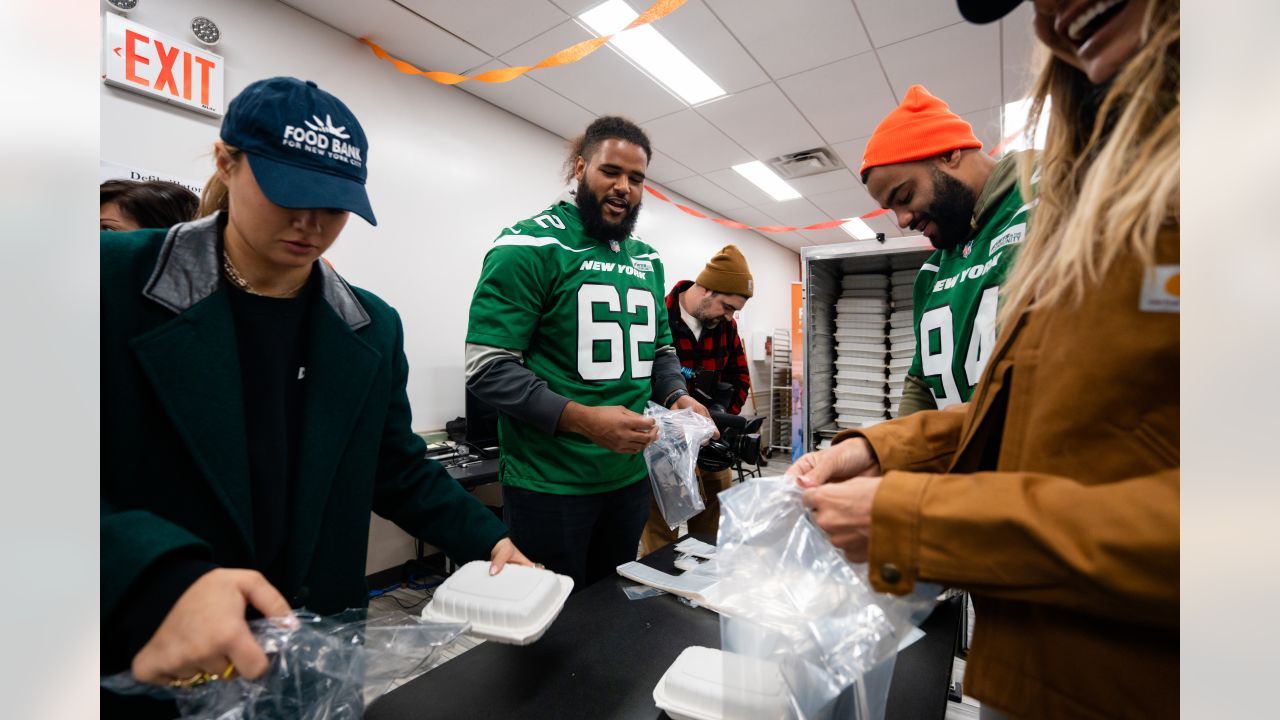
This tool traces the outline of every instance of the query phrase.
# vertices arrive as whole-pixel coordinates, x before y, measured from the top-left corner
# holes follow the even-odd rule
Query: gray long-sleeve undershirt
[[[550,435],[555,433],[562,413],[570,399],[551,390],[545,380],[540,378],[525,366],[521,352],[481,344],[467,343],[465,361],[466,387],[480,399],[501,411]],[[651,399],[666,407],[687,392],[678,357],[674,346],[666,345],[656,349],[653,363]]]

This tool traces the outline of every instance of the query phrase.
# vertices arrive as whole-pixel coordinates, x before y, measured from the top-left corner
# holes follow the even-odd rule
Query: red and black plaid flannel
[[[733,390],[728,411],[732,414],[738,414],[744,405],[750,386],[750,375],[742,343],[739,337],[736,322],[729,320],[723,321],[714,328],[703,328],[701,339],[695,339],[692,331],[682,319],[679,304],[679,296],[695,283],[684,280],[677,283],[666,298],[667,311],[674,344],[683,367],[693,370],[709,370],[719,373],[719,381],[732,384]],[[688,391],[693,392],[692,383]]]

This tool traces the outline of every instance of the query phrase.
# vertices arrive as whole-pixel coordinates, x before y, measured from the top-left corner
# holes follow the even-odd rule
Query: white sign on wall
[[[224,100],[225,65],[223,57],[193,45],[185,43],[112,13],[104,15],[104,80],[107,84],[142,94],[205,114],[220,117],[225,113]]]
[[[99,181],[104,182],[108,180],[118,179],[140,181],[168,181],[181,185],[199,196],[203,190],[204,180],[198,181],[166,173],[159,173],[129,165],[100,159],[100,166]]]

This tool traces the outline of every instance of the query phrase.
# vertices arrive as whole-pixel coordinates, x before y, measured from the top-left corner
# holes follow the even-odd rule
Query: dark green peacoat
[[[246,434],[236,337],[225,282],[221,280],[216,216],[162,230],[101,234],[101,615],[105,628],[130,588],[169,554],[195,552],[222,567],[256,567]],[[424,442],[412,432],[402,328],[397,312],[373,294],[350,286],[325,262],[315,263],[322,283],[309,316],[309,341],[297,477],[282,594],[293,604],[324,614],[366,605],[365,563],[371,510],[460,561],[484,558],[508,530],[435,462],[424,458]]]

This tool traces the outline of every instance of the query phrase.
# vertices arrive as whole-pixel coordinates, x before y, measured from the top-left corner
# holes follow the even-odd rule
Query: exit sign
[[[105,58],[103,80],[110,85],[135,92],[218,118],[224,114],[224,89],[225,67],[223,57],[183,42],[112,13],[104,15],[105,29],[104,48]]]

